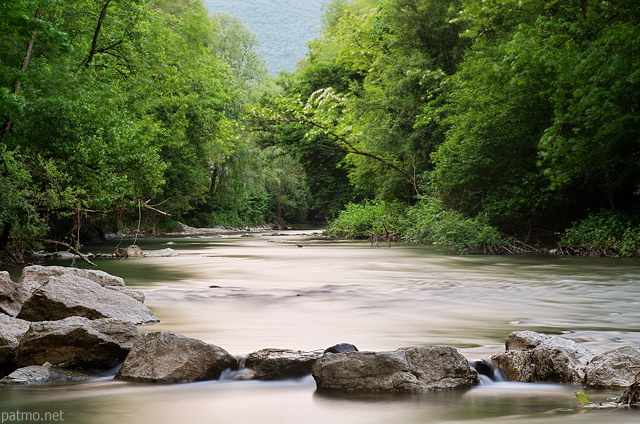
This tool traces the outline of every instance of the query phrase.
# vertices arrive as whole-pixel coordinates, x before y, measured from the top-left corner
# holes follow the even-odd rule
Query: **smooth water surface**
[[[176,257],[95,260],[99,268],[124,278],[128,285],[146,290],[147,304],[161,320],[161,324],[140,328],[144,331],[171,330],[221,346],[234,355],[242,356],[264,347],[318,350],[341,342],[353,343],[361,350],[392,350],[407,346],[442,344],[456,347],[470,360],[487,358],[503,349],[504,341],[511,331],[530,330],[563,335],[600,350],[640,344],[640,262],[626,259],[560,257],[543,255],[521,256],[456,256],[443,254],[430,247],[400,245],[379,249],[366,243],[329,240],[290,231],[277,236],[265,233],[160,238],[137,240],[144,250],[172,247],[180,254]],[[366,395],[317,393],[313,378],[278,382],[218,381],[169,386],[124,383],[105,378],[89,382],[0,389],[0,411],[64,411],[64,423],[298,423],[502,423],[640,423],[640,410],[614,409],[599,410],[580,408],[573,392],[581,387],[543,384],[499,383],[476,387],[467,391],[410,395]],[[591,392],[592,401],[603,402],[620,392]],[[113,251],[113,243],[84,248],[95,251]]]

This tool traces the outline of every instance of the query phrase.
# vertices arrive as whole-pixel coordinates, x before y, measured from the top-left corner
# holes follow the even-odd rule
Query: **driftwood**
[[[73,253],[77,255],[84,261],[89,264],[93,266],[96,266],[96,264],[89,260],[87,256],[83,254],[75,248],[69,244],[67,243],[62,242],[48,239],[38,239],[36,240],[45,243],[53,244],[58,245],[65,247]]]
[[[640,404],[640,372],[638,372],[635,377],[634,381],[631,385],[627,387],[620,398],[619,403],[626,405],[635,405]],[[630,368],[640,368],[639,366],[633,366]]]

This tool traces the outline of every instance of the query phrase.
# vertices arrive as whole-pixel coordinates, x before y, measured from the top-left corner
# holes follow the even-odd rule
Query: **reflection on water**
[[[403,246],[372,248],[369,244],[316,239],[289,232],[282,236],[271,235],[143,239],[137,242],[145,250],[171,247],[180,253],[178,257],[96,261],[99,268],[124,278],[130,285],[145,289],[148,304],[161,319],[161,324],[142,328],[143,332],[169,329],[221,346],[237,356],[268,347],[316,350],[341,342],[354,343],[361,350],[390,350],[405,346],[443,344],[458,347],[470,360],[486,358],[502,349],[508,332],[527,329],[564,335],[602,350],[629,344],[640,345],[639,319],[640,315],[640,265],[634,260],[537,256],[447,256],[429,247]],[[500,383],[464,391],[403,396],[318,393],[311,377],[297,381],[273,382],[210,382],[172,386],[130,384],[111,380],[32,387],[8,387],[0,389],[0,410],[65,411],[65,423],[163,423],[186,422],[260,423],[326,423],[547,422],[614,423],[637,422],[638,410],[585,410],[577,407],[573,386]],[[600,402],[620,393],[594,392],[590,399]],[[112,251],[115,246],[104,244],[88,250]]]

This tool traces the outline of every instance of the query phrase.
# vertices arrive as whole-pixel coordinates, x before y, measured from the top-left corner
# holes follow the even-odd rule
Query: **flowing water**
[[[266,347],[316,350],[343,342],[355,344],[360,350],[394,350],[401,347],[437,344],[456,346],[469,360],[484,359],[502,350],[507,334],[520,329],[563,335],[602,351],[626,345],[640,346],[640,261],[623,259],[544,256],[450,256],[431,247],[399,245],[377,248],[366,243],[329,240],[290,231],[277,235],[253,232],[249,238],[238,234],[144,239],[137,242],[145,250],[171,247],[180,254],[176,257],[96,260],[98,268],[124,278],[128,285],[145,290],[147,304],[162,321],[141,331],[171,330],[218,345],[238,357]],[[328,394],[316,392],[313,378],[275,382],[233,381],[226,380],[177,385],[134,384],[117,381],[108,376],[87,382],[0,388],[0,420],[17,422],[19,412],[35,414],[44,422],[85,423],[213,423],[236,424],[343,423],[355,424],[400,423],[640,423],[639,409],[588,409],[579,407],[573,392],[581,387],[554,384],[490,383],[464,391],[401,395],[369,394]],[[621,391],[591,391],[591,401],[604,402]],[[93,251],[113,251],[113,243],[87,247]]]

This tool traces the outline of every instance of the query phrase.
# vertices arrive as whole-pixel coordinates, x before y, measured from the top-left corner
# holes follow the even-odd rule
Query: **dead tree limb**
[[[90,265],[95,266],[96,266],[96,264],[89,260],[88,257],[80,252],[75,248],[69,244],[67,243],[54,240],[46,239],[36,239],[36,241],[39,241],[45,243],[59,245],[65,247],[73,253],[77,255],[84,261]]]
[[[343,145],[334,146],[322,144],[318,146],[330,149],[337,150],[350,154],[353,154],[368,157],[378,161],[384,165],[400,173],[405,177],[417,194],[419,194],[418,184],[415,176],[406,170],[373,153],[363,151],[358,149],[344,137],[330,130],[326,127],[316,122],[305,119],[275,119],[259,121],[261,123],[268,123],[272,124],[285,123],[297,123],[314,127],[320,129],[327,135],[333,138]]]

